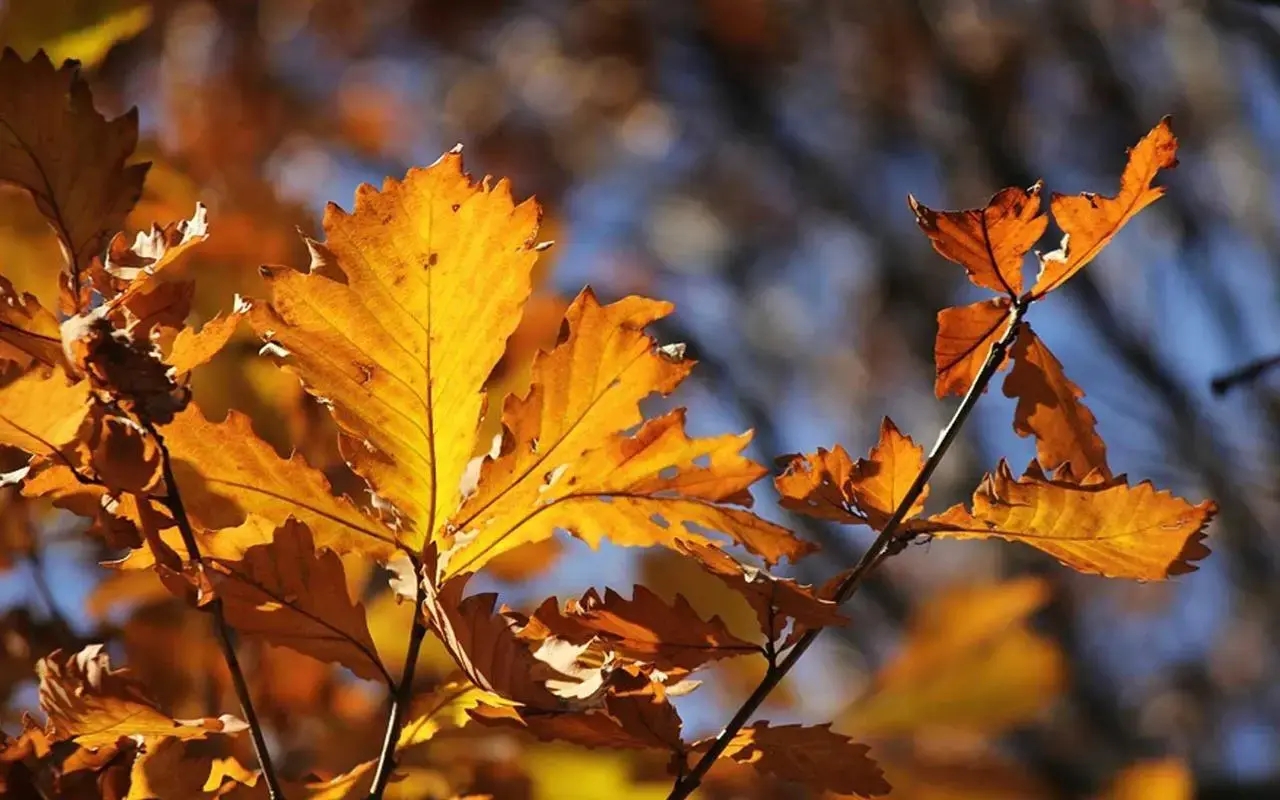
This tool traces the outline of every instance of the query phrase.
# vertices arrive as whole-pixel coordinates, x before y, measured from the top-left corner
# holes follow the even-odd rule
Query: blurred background
[[[1153,782],[1131,797],[1280,798],[1280,507],[1280,374],[1263,372],[1215,394],[1214,378],[1280,352],[1279,283],[1280,6],[1254,0],[685,0],[368,0],[160,0],[0,0],[0,45],[82,59],[99,108],[113,115],[138,105],[150,175],[132,229],[189,217],[197,200],[209,205],[211,238],[184,267],[199,278],[198,313],[207,320],[241,294],[262,297],[258,265],[308,263],[297,229],[314,234],[326,200],[349,208],[355,187],[429,162],[461,142],[470,173],[510,177],[516,197],[535,195],[546,210],[541,286],[494,382],[495,392],[522,391],[531,353],[554,342],[562,309],[587,282],[606,300],[636,292],[673,301],[678,311],[654,331],[663,342],[684,342],[700,365],[675,397],[698,434],[754,429],[756,460],[838,444],[865,454],[885,414],[928,448],[956,403],[934,399],[932,350],[938,310],[982,298],[957,266],[934,253],[905,203],[908,192],[935,209],[982,206],[998,188],[1045,179],[1050,191],[1115,193],[1126,150],[1167,113],[1180,140],[1180,168],[1159,178],[1168,196],[1140,215],[1092,265],[1031,314],[1037,330],[1086,393],[1115,470],[1221,507],[1200,571],[1157,586],[1076,575],[1027,547],[981,542],[922,544],[893,559],[850,605],[851,626],[827,633],[763,715],[777,721],[827,722],[873,746],[903,798],[1120,797],[1138,770]],[[30,663],[67,637],[110,638],[128,662],[161,661],[191,680],[154,679],[162,698],[194,717],[210,699],[196,690],[212,643],[156,648],[156,636],[199,637],[161,590],[102,571],[81,523],[6,499],[4,600],[6,727],[31,700]],[[512,606],[640,582],[750,627],[750,615],[671,556],[562,542],[513,554],[487,582]],[[344,486],[325,419],[246,337],[196,377],[196,397],[212,418],[239,407],[283,453],[295,446]],[[965,499],[1001,456],[1020,469],[1035,450],[1011,430],[1012,404],[994,387],[932,483],[931,511]],[[1043,603],[926,669],[911,661],[913,641],[944,608],[963,620],[963,603],[997,603],[1009,579],[1032,573],[1045,583]],[[258,678],[289,765],[304,772],[322,748],[290,750],[292,710],[338,702],[344,683],[285,653],[263,649]],[[26,197],[0,190],[0,269],[20,288],[53,298],[55,243]],[[870,533],[788,516],[765,481],[755,491],[761,511],[822,543],[823,551],[792,570],[804,582],[821,582],[857,559]],[[742,659],[715,668],[700,691],[680,703],[688,738],[714,734],[763,669]],[[796,787],[749,787],[724,776],[708,796],[803,796]],[[404,611],[372,591],[368,602],[388,619],[378,642],[393,651]],[[608,763],[622,798],[643,782],[643,765]]]

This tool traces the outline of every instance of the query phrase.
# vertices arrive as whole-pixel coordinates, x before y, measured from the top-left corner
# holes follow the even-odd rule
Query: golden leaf
[[[89,409],[89,387],[87,382],[69,383],[65,374],[60,369],[52,370],[37,368],[0,387],[0,444],[12,446],[35,455],[50,456],[75,438]]]
[[[1126,476],[1085,484],[1046,478],[1034,463],[1023,477],[1015,479],[1005,461],[1001,461],[996,472],[987,475],[974,495],[972,513],[959,504],[941,514],[911,523],[913,529],[934,535],[967,538],[997,537],[1023,542],[1049,554],[1078,571],[1109,576],[1154,581],[1195,570],[1193,563],[1210,552],[1202,543],[1205,528],[1217,512],[1211,500],[1194,505],[1167,492],[1158,491],[1147,481],[1129,487]]]
[[[953,588],[933,597],[915,612],[898,655],[882,669],[867,692],[837,717],[840,729],[868,737],[886,737],[930,731],[968,731],[993,734],[1031,720],[1053,702],[1066,682],[1066,662],[1054,643],[1031,631],[1026,619],[1049,599],[1048,586],[1040,579],[1021,579],[994,586],[984,585]]]
[[[514,206],[507,181],[476,186],[462,170],[461,153],[451,152],[427,169],[412,169],[403,181],[388,179],[380,192],[367,184],[357,190],[355,210],[349,215],[331,203],[325,211],[322,269],[305,274],[284,268],[263,269],[272,289],[271,305],[255,304],[249,316],[254,329],[288,352],[287,362],[313,394],[330,404],[339,425],[348,435],[346,454],[357,472],[408,520],[400,539],[419,550],[460,504],[462,479],[473,453],[484,401],[483,386],[520,319],[521,308],[529,293],[539,209],[533,200]]]
[[[1038,182],[1027,190],[1015,187],[1006,188],[995,195],[985,208],[937,212],[909,197],[909,203],[916,216],[917,223],[930,239],[938,253],[964,267],[969,278],[975,285],[1016,299],[1022,292],[1022,272],[1024,257],[1040,238],[1048,222],[1047,216],[1039,213],[1042,184]]]
[[[737,732],[724,752],[724,756],[785,780],[803,783],[815,789],[867,797],[883,796],[890,792],[890,785],[885,781],[882,771],[868,755],[869,748],[831,731],[830,726],[772,725],[767,722],[757,722]]]
[[[244,722],[226,715],[216,719],[176,720],[163,713],[148,699],[139,683],[127,676],[126,670],[112,670],[102,646],[94,644],[76,653],[54,652],[37,663],[40,703],[48,717],[53,737],[58,740],[74,740],[85,748],[113,745],[119,737],[136,736],[151,739],[174,737],[182,739],[200,739],[211,733],[236,733],[247,728]]]
[[[1110,478],[1105,445],[1096,432],[1096,418],[1082,402],[1083,391],[1066,377],[1061,364],[1028,324],[1023,324],[1009,353],[1014,365],[1002,385],[1005,396],[1017,399],[1013,427],[1020,436],[1036,436],[1037,460],[1044,469],[1052,471],[1066,464],[1074,474],[1082,477],[1097,469],[1102,477]]]
[[[1103,796],[1104,800],[1146,800],[1153,797],[1162,800],[1191,800],[1195,795],[1195,781],[1190,769],[1182,760],[1172,758],[1135,763],[1122,770]]]
[[[1011,305],[1006,299],[979,301],[966,306],[944,308],[938,315],[938,329],[935,347],[935,364],[937,376],[935,392],[939,399],[951,394],[963,395],[973,383],[993,344],[1001,338],[1009,319]]]
[[[60,366],[63,362],[60,327],[56,317],[41,305],[35,296],[25,292],[20,296],[8,279],[0,274],[0,366],[9,361],[16,362],[24,372],[37,363],[47,367]]]
[[[879,440],[866,457],[853,462],[843,447],[836,445],[831,452],[821,448],[812,454],[788,456],[783,473],[774,480],[783,507],[807,515],[849,524],[866,524],[880,531],[885,527],[925,464],[923,449],[908,436],[903,435],[889,418],[882,420]],[[903,519],[908,519],[920,513],[928,494],[927,485]]]
[[[291,518],[275,530],[272,542],[249,547],[238,560],[212,559],[213,586],[221,599],[228,623],[242,634],[261,637],[274,644],[282,645],[322,661],[338,662],[362,678],[394,683],[378,657],[368,628],[363,605],[352,601],[347,591],[342,562],[335,552],[317,550],[307,526]]]
[[[1102,197],[1092,193],[1073,195],[1053,194],[1050,205],[1054,220],[1065,233],[1060,249],[1042,256],[1040,273],[1030,294],[1032,298],[1040,298],[1060,286],[1091,261],[1132,217],[1165,194],[1163,187],[1151,187],[1151,183],[1161,169],[1171,169],[1177,165],[1177,140],[1172,131],[1169,117],[1164,117],[1129,153],[1128,161],[1121,177],[1120,191],[1113,197]]]

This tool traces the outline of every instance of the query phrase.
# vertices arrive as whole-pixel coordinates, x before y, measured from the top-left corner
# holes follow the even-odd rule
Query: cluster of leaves
[[[1116,198],[1054,196],[1050,209],[1066,237],[1024,293],[1022,261],[1047,228],[1038,187],[1003,190],[984,209],[939,213],[911,201],[920,225],[940,252],[1001,297],[939,314],[937,395],[967,394],[930,456],[887,419],[867,458],[854,459],[841,447],[788,457],[776,485],[786,508],[879,532],[865,559],[818,589],[773,574],[775,565],[807,556],[816,546],[751,511],[750,487],[769,472],[743,455],[750,434],[690,438],[682,409],[646,418],[641,401],[673,392],[694,368],[679,346],[658,344],[644,329],[673,311],[671,304],[633,296],[605,305],[587,288],[565,310],[555,346],[531,358],[528,391],[500,394],[491,379],[510,350],[534,283],[540,209],[534,201],[514,202],[508,182],[472,181],[454,150],[429,167],[358,190],[352,212],[329,205],[307,269],[262,267],[263,297],[241,301],[197,330],[189,325],[194,279],[171,266],[211,238],[206,209],[128,239],[121,230],[142,189],[148,165],[131,163],[138,135],[135,113],[110,121],[99,115],[75,67],[6,52],[0,60],[0,179],[29,191],[63,247],[56,312],[0,278],[0,444],[24,452],[24,465],[3,477],[28,502],[45,502],[90,520],[87,535],[127,554],[107,564],[120,575],[152,576],[213,623],[242,714],[176,720],[96,644],[53,651],[36,663],[43,724],[29,716],[0,752],[0,786],[15,796],[246,797],[448,796],[477,786],[416,758],[446,730],[508,728],[540,740],[656,753],[685,798],[721,757],[774,777],[841,794],[889,793],[893,740],[920,716],[911,705],[961,725],[972,711],[943,702],[966,657],[990,665],[993,655],[1030,666],[1029,708],[1008,703],[988,728],[1021,719],[1062,681],[1056,653],[1022,623],[1046,598],[1043,582],[1025,581],[944,598],[924,610],[902,653],[849,713],[849,725],[887,745],[884,769],[862,744],[826,726],[774,725],[747,719],[822,628],[847,622],[838,608],[870,570],[918,536],[999,537],[1031,544],[1079,571],[1151,580],[1191,570],[1213,511],[1112,473],[1082,394],[1024,319],[1028,310],[1087,264],[1127,220],[1161,194],[1150,181],[1174,162],[1176,142],[1165,120],[1133,149]],[[386,689],[390,704],[385,741],[344,772],[291,781],[274,766],[231,633],[290,649]],[[638,585],[628,594],[593,590],[563,604],[553,597],[526,614],[498,605],[495,594],[466,594],[470,578],[515,552],[549,541],[560,531],[594,544],[664,548],[722,583],[754,612],[752,635]],[[342,493],[299,453],[282,458],[237,411],[216,422],[193,403],[190,377],[244,329],[330,413],[342,459],[362,491]],[[1003,391],[1017,400],[1014,430],[1037,441],[1037,459],[1018,478],[1002,461],[966,505],[922,517],[928,477],[992,376],[1011,363]],[[698,689],[694,673],[717,660],[763,658],[761,686],[719,736],[687,742],[672,699]],[[372,567],[412,609],[403,631],[403,664],[390,663],[375,642],[366,604],[352,594]],[[440,645],[454,673],[426,691],[414,679],[425,640]],[[247,736],[260,763],[242,761]]]

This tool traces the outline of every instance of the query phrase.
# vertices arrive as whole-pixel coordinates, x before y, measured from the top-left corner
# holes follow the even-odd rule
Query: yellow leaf
[[[75,438],[89,409],[89,388],[86,380],[71,384],[63,371],[38,368],[0,387],[0,444],[13,446],[32,454],[49,456]]]
[[[959,504],[941,514],[911,523],[913,529],[934,535],[961,538],[997,537],[1030,544],[1080,572],[1144,580],[1158,580],[1195,570],[1193,563],[1209,553],[1201,541],[1206,527],[1217,511],[1211,500],[1194,505],[1167,492],[1158,491],[1147,481],[1129,487],[1126,475],[1085,484],[1046,478],[1034,463],[1025,476],[1015,479],[1006,463],[1001,461],[996,472],[986,476],[974,495],[972,513]]]
[[[239,559],[213,559],[211,574],[229,624],[242,634],[262,637],[273,644],[285,646],[322,661],[338,662],[362,678],[394,683],[378,657],[368,627],[363,604],[353,602],[348,594],[342,562],[335,552],[317,550],[307,526],[291,518],[275,530],[272,542],[249,547]]]
[[[163,713],[148,699],[139,683],[127,676],[126,670],[111,670],[108,656],[103,651],[103,646],[95,643],[74,654],[56,650],[38,663],[40,705],[48,716],[53,735],[58,740],[73,740],[82,746],[91,748],[112,745],[122,736],[138,736],[152,740],[168,737],[184,739],[201,739],[212,733],[236,733],[247,729],[244,722],[226,715],[216,719],[176,720]]]
[[[41,305],[33,295],[25,293],[20,296],[8,279],[0,274],[0,365],[7,361],[17,362],[19,369],[26,370],[37,363],[49,368],[63,364],[60,326],[55,316]]]
[[[67,253],[71,272],[63,305],[64,312],[83,311],[84,299],[80,295],[80,279],[92,259],[102,254],[109,238],[122,227],[125,217],[140,195],[148,165],[125,166],[137,143],[137,109],[109,122],[94,109],[89,89],[73,63],[56,69],[45,55],[38,52],[28,63],[21,60],[13,50],[6,49],[0,57],[0,182],[13,182],[31,192],[39,209],[55,230]]]
[[[407,721],[402,729],[397,745],[398,750],[427,742],[441,731],[463,727],[473,719],[467,712],[481,705],[498,706],[509,705],[504,699],[465,680],[456,680],[437,687],[429,693],[414,698],[406,715]]]
[[[178,332],[165,361],[172,366],[179,375],[189,372],[196,367],[206,363],[221,351],[237,330],[242,317],[242,313],[234,312],[226,316],[220,315],[207,322],[197,331],[191,327],[184,327]]]
[[[879,439],[866,458],[853,462],[845,449],[838,445],[831,451],[820,449],[813,454],[790,456],[781,475],[775,479],[783,507],[808,515],[849,524],[866,524],[878,530],[883,530],[924,466],[923,448],[901,433],[889,418],[885,417],[882,422]],[[903,519],[909,519],[922,511],[929,490],[926,486]]]
[[[618,545],[674,545],[678,539],[701,536],[701,529],[723,533],[772,563],[785,556],[794,560],[813,548],[786,530],[731,504],[750,506],[749,486],[765,474],[765,468],[741,456],[749,435],[690,439],[685,433],[682,409],[647,422],[632,436],[625,433],[643,420],[638,403],[653,392],[670,393],[688,373],[692,364],[657,347],[642,328],[670,312],[670,305],[634,296],[603,307],[588,289],[575,300],[566,315],[569,336],[552,353],[540,355],[533,367],[532,389],[524,398],[510,397],[502,417],[508,432],[498,455],[483,462],[477,487],[449,525],[456,547],[445,555],[446,576],[474,572],[490,559],[517,546],[548,538],[562,528],[596,546],[605,535]]]
[[[64,2],[52,7],[38,2],[11,2],[0,16],[0,41],[13,47],[28,59],[41,49],[56,63],[73,58],[88,68],[98,65],[115,44],[133,38],[148,27],[152,18],[152,9],[148,4],[122,0],[81,0],[77,2]]]
[[[348,436],[345,451],[355,470],[407,519],[400,538],[412,548],[419,550],[460,504],[462,477],[472,456],[484,402],[483,385],[499,359],[529,294],[539,210],[533,200],[514,206],[507,181],[477,186],[463,173],[461,154],[453,151],[428,169],[412,169],[403,181],[387,179],[381,192],[366,184],[357,191],[355,210],[350,215],[330,203],[324,218],[325,244],[312,248],[322,255],[308,275],[284,268],[263,269],[273,291],[270,305],[256,304],[249,315],[253,328],[289,353],[286,361],[312,393],[330,403],[338,423]]]
[[[1003,391],[1006,396],[1017,399],[1013,427],[1020,436],[1036,436],[1037,460],[1045,470],[1055,470],[1064,464],[1069,466],[1073,474],[1082,477],[1097,469],[1102,477],[1111,477],[1107,466],[1105,444],[1096,432],[1096,419],[1081,401],[1084,392],[1066,377],[1061,364],[1028,325],[1023,324],[1010,351],[1013,365],[1004,383]]]
[[[138,754],[132,763],[129,793],[123,800],[183,800],[201,796],[205,784],[212,778],[213,760],[210,755],[189,753],[184,740],[165,737]]]
[[[1046,228],[1048,217],[1039,213],[1042,183],[1037,183],[1028,190],[1015,187],[1006,188],[995,195],[985,208],[937,212],[917,202],[913,196],[908,199],[917,223],[931,240],[935,249],[943,256],[962,265],[975,285],[1016,299],[1022,292],[1022,272],[1024,257],[1040,238]]]
[[[1154,187],[1150,184],[1160,170],[1177,166],[1177,140],[1172,131],[1169,117],[1165,117],[1130,151],[1128,161],[1121,177],[1120,191],[1115,197],[1102,197],[1092,193],[1073,195],[1054,194],[1050,205],[1054,220],[1065,233],[1060,249],[1042,256],[1040,273],[1030,294],[1032,298],[1040,298],[1060,286],[1091,261],[1132,217],[1165,194],[1163,187]]]
[[[1183,761],[1173,758],[1136,763],[1124,769],[1114,781],[1104,796],[1104,800],[1147,800],[1152,797],[1161,800],[1191,800],[1195,795],[1195,783],[1191,771]]]
[[[926,732],[932,730],[995,733],[1031,719],[1052,703],[1065,682],[1065,662],[1055,645],[1028,629],[1026,618],[1048,600],[1048,588],[1041,580],[1025,579],[994,586],[965,587],[946,591],[924,604],[910,622],[900,653],[878,674],[869,691],[838,717],[840,728],[866,737],[886,737]]]

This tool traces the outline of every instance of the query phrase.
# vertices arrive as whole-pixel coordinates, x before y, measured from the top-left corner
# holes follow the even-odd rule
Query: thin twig
[[[836,603],[843,603],[851,597],[865,578],[885,560],[905,547],[906,539],[897,537],[898,529],[913,506],[1002,363],[1017,334],[1028,305],[1016,301],[1011,309],[1007,325],[1002,335],[990,348],[986,358],[972,384],[938,439],[920,471],[881,532],[839,586],[834,596]],[[756,688],[738,710],[695,765],[681,778],[677,780],[667,800],[685,800],[696,789],[707,772],[766,699],[818,637],[822,629],[815,628],[806,632],[776,665],[770,666]]]
[[[215,629],[243,714],[248,725],[255,750],[271,800],[284,800],[284,796],[270,758],[261,723],[253,707],[250,692],[236,653],[233,638],[233,631],[226,621],[221,599],[216,597],[204,607],[211,613],[215,623]],[[148,421],[144,421],[144,427],[154,438],[160,453],[163,478],[167,493],[160,499],[171,512],[187,550],[189,562],[198,565],[202,564],[198,543],[186,512],[172,468],[169,450],[156,427]]]
[[[1215,377],[1211,383],[1211,390],[1214,395],[1220,396],[1238,385],[1253,381],[1260,377],[1266,372],[1280,364],[1280,355],[1274,355],[1253,361],[1222,375]]]
[[[422,606],[425,599],[422,586],[420,565],[418,559],[412,558],[417,589],[413,624],[411,630],[403,673],[392,699],[387,728],[369,795],[369,800],[381,800],[396,764],[396,749],[412,697],[412,686],[420,649],[428,631],[422,616]]]

